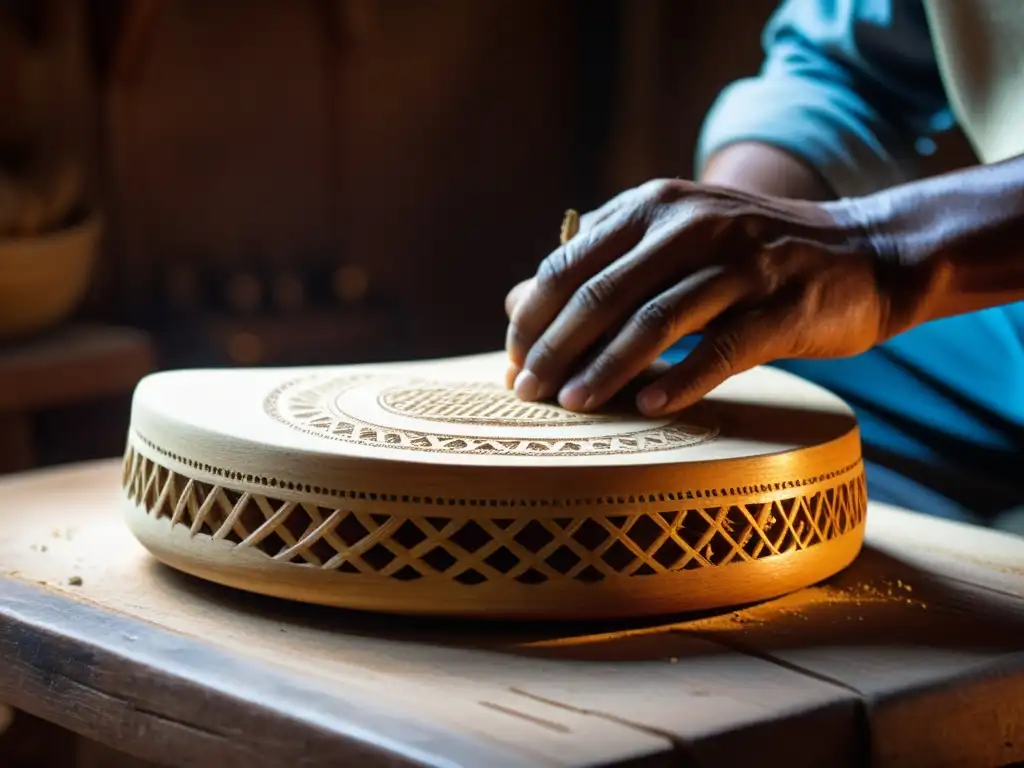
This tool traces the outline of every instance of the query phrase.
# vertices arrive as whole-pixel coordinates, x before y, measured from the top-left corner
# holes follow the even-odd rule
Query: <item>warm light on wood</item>
[[[766,599],[818,581],[846,566],[859,552],[867,504],[858,430],[853,414],[837,397],[783,372],[760,368],[737,377],[680,417],[650,420],[627,414],[576,415],[551,404],[521,403],[502,386],[502,354],[404,364],[253,370],[168,372],[149,377],[136,390],[123,481],[128,521],[134,533],[160,560],[180,569],[230,586],[303,601],[390,612],[530,618],[619,617],[703,609]]]

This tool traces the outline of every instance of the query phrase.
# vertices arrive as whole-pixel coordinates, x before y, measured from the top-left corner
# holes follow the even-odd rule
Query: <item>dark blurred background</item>
[[[503,341],[502,297],[515,281],[528,276],[554,244],[564,208],[597,205],[612,192],[654,175],[687,175],[699,120],[722,84],[758,66],[758,34],[773,0],[706,4],[629,0],[521,0],[511,3],[470,0],[262,0],[158,2],[145,1],[86,5],[94,82],[99,194],[109,218],[102,272],[91,306],[93,317],[136,325],[154,332],[165,364],[300,364],[450,355],[498,347]]]
[[[503,296],[554,246],[564,208],[590,209],[618,191],[656,176],[689,176],[693,149],[703,116],[722,86],[760,66],[760,31],[777,0],[267,0],[0,0],[0,473],[117,453],[123,445],[132,391],[141,375],[165,367],[322,364],[454,355],[499,348],[504,336]],[[22,715],[0,743],[3,766],[108,766],[129,764],[98,746]],[[943,139],[932,172],[971,161],[960,135]]]
[[[158,367],[343,363],[460,354],[498,348],[504,342],[503,294],[530,273],[555,243],[564,208],[590,208],[624,188],[657,176],[688,176],[699,125],[721,86],[759,68],[761,30],[777,0],[558,0],[0,0],[0,373],[1,470],[117,452],[123,438],[127,398],[139,375]],[[950,136],[934,160],[936,169],[970,159],[959,136]],[[30,260],[40,284],[5,285],[18,254]],[[4,330],[3,306],[43,316]],[[75,293],[76,270],[60,258],[89,262],[84,288]],[[47,314],[45,298],[66,282],[68,296]],[[109,435],[87,445],[95,429]]]
[[[94,126],[98,197],[109,223],[91,314],[98,319],[134,324],[155,333],[165,364],[302,364],[461,353],[493,348],[503,341],[502,296],[515,281],[529,275],[554,243],[564,207],[591,207],[623,188],[658,175],[689,175],[693,146],[703,116],[722,86],[760,66],[759,32],[777,0],[737,0],[703,3],[662,0],[518,0],[514,3],[473,0],[146,0],[101,2],[81,6],[89,67],[88,112]]]

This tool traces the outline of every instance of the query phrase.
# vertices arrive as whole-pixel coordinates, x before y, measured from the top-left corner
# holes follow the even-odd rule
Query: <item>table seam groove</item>
[[[672,733],[648,726],[598,710],[579,707],[530,692],[514,686],[506,688],[509,693],[529,699],[533,701],[581,715],[595,717],[624,726],[645,734],[667,739],[673,747],[674,752],[688,749],[692,746],[687,741]]]
[[[853,710],[856,731],[860,735],[861,754],[869,756],[874,754],[874,733],[868,708],[868,698],[866,694],[853,686],[828,675],[804,668],[798,665],[775,656],[768,652],[759,650],[740,642],[730,641],[716,636],[710,632],[698,630],[679,630],[673,629],[672,632],[686,636],[692,636],[704,640],[724,649],[733,651],[774,665],[810,679],[838,688],[854,695]]]
[[[367,750],[408,765],[456,765],[458,760],[441,749],[431,749],[415,754],[346,730],[351,724],[346,717],[328,723],[314,722],[271,703],[253,698],[230,688],[215,688],[216,694],[232,705],[249,707],[267,717],[291,721],[322,735],[354,743]],[[48,673],[61,678],[98,696],[118,702],[140,714],[224,740],[230,737],[213,729],[175,717],[160,713],[144,705],[140,707],[127,696],[95,686],[85,678],[52,668]],[[27,605],[15,598],[14,602],[0,598],[0,637],[7,627],[26,628],[38,633],[48,643],[66,641],[69,637],[62,634],[57,626],[34,615],[25,616],[18,611]],[[89,649],[103,657],[106,662],[127,661],[140,668],[157,672],[191,686],[197,685],[197,680],[184,669],[162,669],[154,663],[150,653],[139,657],[124,652],[103,641],[86,641]],[[73,603],[78,602],[70,596],[48,590],[40,590],[27,582],[0,577],[0,591],[7,586],[28,590],[39,590],[49,597]],[[189,643],[199,642],[182,633],[130,616],[119,614],[122,619],[145,626],[150,630],[174,635]],[[356,729],[365,731],[372,737],[378,737],[383,742],[395,742],[393,737],[379,734],[373,727],[356,724]],[[486,741],[520,756],[526,754],[513,745],[495,743],[493,739],[483,737]],[[88,610],[97,610],[96,605],[83,600],[80,604]],[[224,649],[213,645],[214,652],[222,655],[228,652]],[[249,665],[252,660],[242,659],[240,664]],[[31,660],[21,660],[31,666]],[[289,674],[277,671],[286,678]],[[442,725],[440,731],[448,731]]]
[[[695,637],[712,643],[725,649],[734,651],[775,665],[796,673],[842,689],[857,696],[861,700],[865,699],[865,694],[853,686],[825,674],[806,669],[798,665],[775,656],[768,652],[759,650],[740,642],[726,640],[711,632],[700,630],[693,630],[671,629],[672,633]]]

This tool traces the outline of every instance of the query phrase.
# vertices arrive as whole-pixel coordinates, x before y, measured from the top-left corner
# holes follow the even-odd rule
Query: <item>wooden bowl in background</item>
[[[97,213],[85,217],[78,223],[58,231],[35,237],[0,239],[0,341],[7,342],[50,329],[68,317],[82,302],[89,287],[102,229],[102,219]]]

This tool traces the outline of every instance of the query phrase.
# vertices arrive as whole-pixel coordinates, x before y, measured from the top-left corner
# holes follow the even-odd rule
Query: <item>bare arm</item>
[[[837,214],[859,224],[866,231],[883,262],[899,270],[920,270],[926,279],[924,293],[918,297],[919,307],[906,307],[918,313],[908,320],[913,324],[1024,300],[1024,155],[997,164],[982,165],[899,186],[867,196],[840,202],[834,208]]]
[[[1024,156],[993,165],[978,166],[924,180],[912,182],[828,206],[837,216],[862,225],[884,261],[902,267],[918,265],[925,289],[914,307],[907,307],[909,325],[1024,300]],[[764,143],[744,142],[729,145],[709,159],[700,182],[754,194],[795,199],[825,201],[836,197],[815,169],[785,151]]]
[[[825,200],[835,198],[834,194],[825,180],[813,167],[784,150],[769,144],[757,142],[739,142],[725,147],[711,157],[705,165],[699,181],[706,184],[752,193],[806,200]]]

